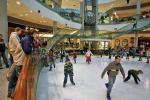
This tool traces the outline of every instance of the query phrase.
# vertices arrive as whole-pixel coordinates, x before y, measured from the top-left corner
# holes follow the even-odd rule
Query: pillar
[[[88,49],[92,50],[91,49],[91,42],[90,41],[88,42],[89,46]]]
[[[110,24],[112,20],[111,17],[112,17],[110,13],[109,16],[109,22]]]
[[[138,31],[135,31],[135,35],[134,42],[134,47],[137,48],[138,46]]]
[[[53,33],[54,35],[57,34],[57,22],[55,20],[53,23]]]
[[[137,0],[136,13],[137,22],[139,20],[141,13],[141,0]]]
[[[106,41],[104,41],[104,49],[103,47],[104,51],[106,47]]]
[[[81,24],[82,24],[80,32],[82,35],[83,37],[84,33],[84,11],[85,13],[84,9],[84,5],[85,1],[83,0],[84,1],[80,2],[80,12]]]
[[[2,34],[5,44],[6,43],[8,42],[8,25],[7,12],[7,0],[0,0],[0,34]]]

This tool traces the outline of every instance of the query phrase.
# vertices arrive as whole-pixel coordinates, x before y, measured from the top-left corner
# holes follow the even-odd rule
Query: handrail
[[[35,89],[34,89],[36,84],[35,83],[36,81],[35,80],[37,76],[36,73],[37,75],[37,68],[38,70],[37,66],[39,62],[39,54],[35,53],[31,54],[33,55],[26,55],[22,69],[18,79],[14,95],[13,100],[35,100]]]

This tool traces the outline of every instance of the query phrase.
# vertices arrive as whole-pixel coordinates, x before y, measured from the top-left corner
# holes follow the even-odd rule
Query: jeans
[[[150,57],[148,55],[147,57],[147,63],[149,63],[149,59]]]
[[[0,63],[2,66],[1,57],[2,57],[4,62],[6,66],[6,68],[9,68],[9,65],[6,57],[5,52],[0,52]]]
[[[109,80],[107,84],[108,86],[107,90],[107,94],[110,94],[114,83],[116,79],[116,76],[114,76],[108,75],[108,80]]]
[[[15,67],[10,78],[8,86],[8,92],[12,92],[12,90],[14,90],[16,86],[19,74],[19,72],[18,68]]]
[[[142,61],[142,55],[139,56],[139,61]]]
[[[63,62],[63,58],[65,57],[61,56],[60,58],[60,62]]]
[[[67,72],[63,75],[65,75],[63,85],[66,85],[68,77],[69,75],[70,79],[70,81],[73,85],[74,84],[73,77],[73,73],[69,72]]]
[[[76,63],[76,57],[73,57],[74,63]]]
[[[55,61],[53,60],[51,61],[50,62],[50,70],[52,70],[52,65],[55,69]]]

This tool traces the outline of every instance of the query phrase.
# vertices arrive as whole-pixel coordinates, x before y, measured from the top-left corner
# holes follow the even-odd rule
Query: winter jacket
[[[26,54],[28,55],[32,53],[33,49],[33,37],[29,36],[31,35],[26,35],[26,36],[22,38],[21,43],[23,50],[25,53]]]
[[[17,34],[16,32],[12,32],[10,35],[9,42],[9,51],[10,53],[13,57],[14,64],[18,66],[23,65],[23,63],[25,55],[22,48],[20,43],[20,39]]]
[[[70,62],[66,62],[64,66],[64,73],[68,73],[66,72],[70,73],[73,73],[73,64]]]
[[[123,76],[125,77],[125,73],[121,64],[117,64],[114,62],[110,62],[112,63],[109,63],[107,67],[106,67],[102,73],[102,76],[104,76],[104,75],[107,71],[109,75],[114,76],[118,75],[119,71],[120,71]]]

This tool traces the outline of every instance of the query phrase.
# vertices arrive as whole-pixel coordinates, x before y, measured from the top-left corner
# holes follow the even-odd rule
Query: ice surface
[[[63,88],[63,81],[64,77],[63,70],[64,63],[61,63],[57,62],[56,65],[56,69],[52,69],[54,70],[50,72],[47,70],[50,68],[44,68],[41,73],[38,88],[37,96],[37,100],[106,100],[106,91],[105,84],[107,81],[107,74],[102,80],[100,77],[103,70],[107,65],[109,62],[113,61],[114,58],[111,59],[113,60],[109,60],[106,56],[102,58],[96,56],[92,58],[92,63],[89,65],[85,63],[85,59],[84,56],[80,57],[77,58],[77,64],[74,64],[74,80],[76,84],[76,86],[72,86],[69,79],[68,78],[68,83],[66,88]],[[128,82],[124,83],[121,74],[118,75],[111,94],[112,100],[150,100],[150,64],[145,63],[147,59],[145,59],[141,62],[138,61],[138,58],[132,59],[132,57],[129,61],[124,58],[123,60],[122,58],[122,65],[127,75],[128,68],[129,69],[142,69],[144,73],[143,75],[139,75],[141,82],[137,86],[134,82],[133,78],[131,78]]]

